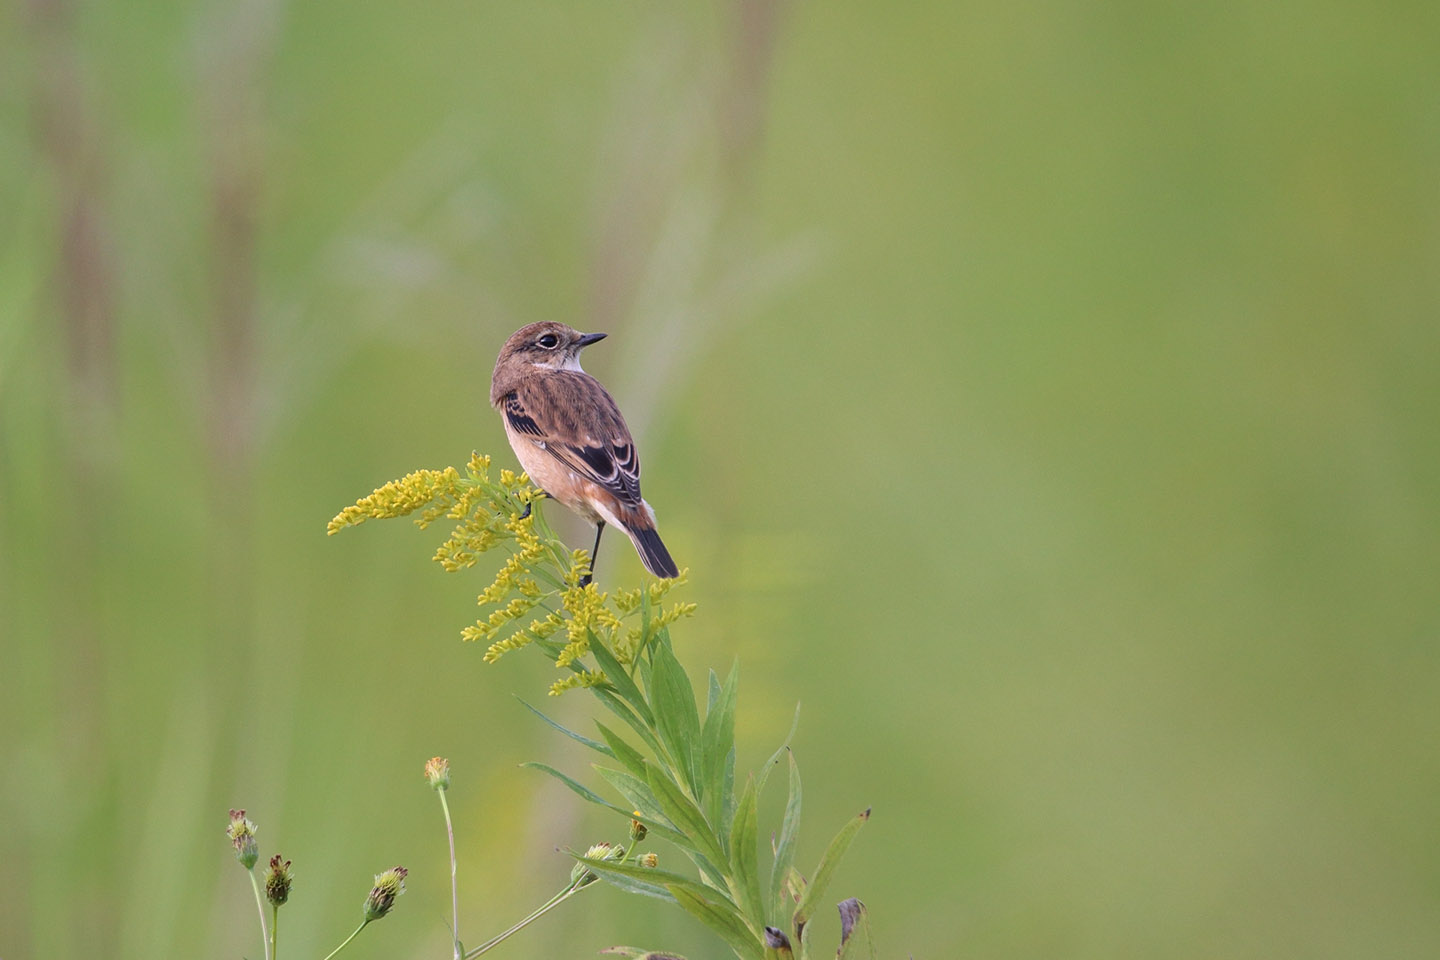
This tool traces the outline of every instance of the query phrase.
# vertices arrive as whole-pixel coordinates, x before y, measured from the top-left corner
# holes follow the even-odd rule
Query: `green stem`
[[[270,939],[267,932],[264,911],[264,902],[261,895],[259,883],[252,866],[247,872],[250,878],[255,897],[260,922],[262,938],[262,952],[267,960],[272,960],[270,952]]]
[[[370,921],[367,919],[362,921],[358,927],[338,946],[324,959],[330,960],[344,949],[365,927]]]
[[[464,954],[462,960],[470,960],[492,949],[571,897],[585,887],[577,884],[571,884],[531,914],[507,930]]]
[[[276,960],[277,955],[276,946],[278,931],[278,906],[272,903],[272,909],[270,931],[270,954],[271,960]]]
[[[458,932],[458,896],[457,863],[454,832],[447,799],[447,790],[442,787],[438,792],[445,818],[449,843],[450,864],[452,884],[452,931],[455,960],[462,960],[462,950]]]

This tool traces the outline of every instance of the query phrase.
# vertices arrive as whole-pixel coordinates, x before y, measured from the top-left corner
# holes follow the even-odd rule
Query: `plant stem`
[[[270,953],[271,945],[270,938],[267,932],[264,911],[264,903],[261,894],[258,880],[252,867],[248,872],[250,878],[256,901],[260,922],[262,938],[262,952],[267,960],[273,960]]]
[[[457,863],[454,832],[447,799],[447,790],[442,787],[438,792],[445,818],[449,843],[450,864],[452,885],[452,932],[455,960],[462,960],[462,950],[458,932],[458,896]]]
[[[277,955],[276,946],[278,931],[278,906],[272,903],[272,909],[270,931],[270,956],[271,960],[276,960]]]
[[[324,959],[330,960],[344,949],[365,927],[371,921],[363,919],[359,926],[338,946]]]
[[[584,888],[576,884],[571,884],[531,914],[507,930],[464,954],[462,960],[470,960],[492,949],[542,916]]]

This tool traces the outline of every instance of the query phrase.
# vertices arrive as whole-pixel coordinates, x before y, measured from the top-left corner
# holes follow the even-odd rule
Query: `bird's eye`
[[[556,335],[547,333],[539,338],[537,343],[544,348],[549,349],[554,349],[558,344],[558,339]]]

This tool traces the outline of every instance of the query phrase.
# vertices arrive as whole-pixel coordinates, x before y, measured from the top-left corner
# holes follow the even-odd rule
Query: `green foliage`
[[[464,476],[454,469],[419,472],[381,488],[335,518],[331,531],[369,519],[421,513],[421,527],[443,515],[459,524],[437,556],[448,570],[457,570],[455,543],[468,544],[473,554],[499,546],[511,554],[481,602],[504,603],[512,591],[547,611],[552,633],[565,630],[566,644],[531,625],[492,645],[485,659],[493,663],[502,651],[533,645],[580,681],[556,683],[551,692],[583,685],[634,734],[637,744],[597,719],[598,740],[569,729],[522,700],[523,705],[550,727],[599,755],[594,771],[628,806],[621,806],[548,763],[523,764],[555,778],[583,800],[633,820],[630,849],[607,843],[577,855],[576,892],[593,876],[637,895],[673,902],[707,926],[745,960],[759,960],[791,950],[788,929],[802,958],[806,956],[807,927],[846,850],[869,816],[868,810],[848,822],[829,845],[807,884],[794,865],[801,806],[801,777],[789,745],[795,724],[772,756],[736,790],[735,729],[739,666],[736,662],[722,684],[714,670],[708,673],[703,719],[692,682],[674,650],[669,625],[693,609],[693,604],[658,605],[673,581],[654,583],[613,597],[579,581],[590,565],[582,550],[570,554],[544,523],[539,499],[524,477],[502,472],[500,484],[488,480],[488,458],[475,456]],[[758,805],[768,778],[783,756],[788,762],[789,790],[777,841],[762,864]],[[695,865],[696,876],[658,868],[655,857],[635,857],[635,845],[649,836],[670,843]],[[492,617],[493,632],[515,617]],[[638,628],[622,630],[626,618],[639,618]],[[537,585],[541,581],[557,585],[548,591]]]

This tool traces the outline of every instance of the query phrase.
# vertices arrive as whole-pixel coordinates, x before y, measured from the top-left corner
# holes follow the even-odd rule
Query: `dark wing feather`
[[[612,493],[624,504],[636,506],[642,502],[639,479],[640,463],[631,434],[613,399],[593,377],[579,372],[561,371],[525,380],[504,402],[504,413],[514,429],[543,441],[544,449],[576,473]]]

